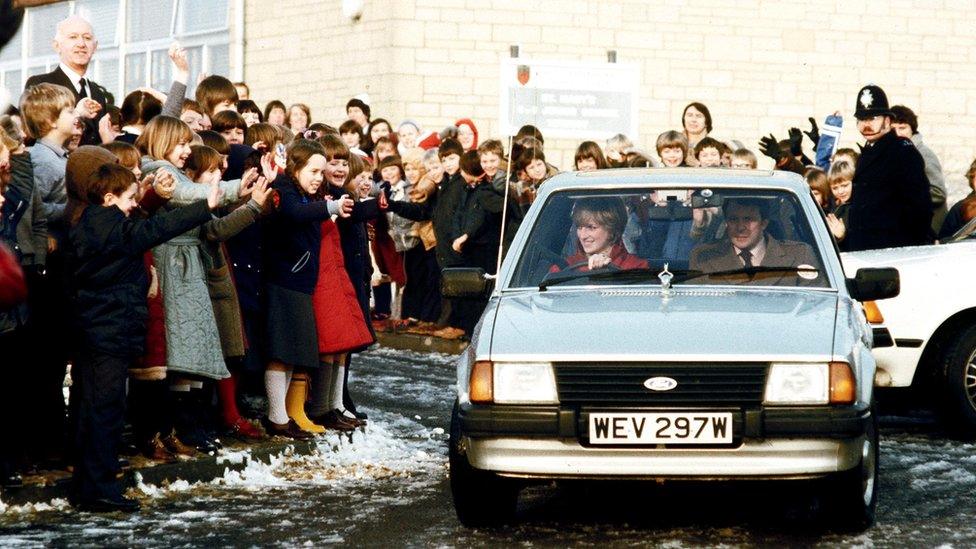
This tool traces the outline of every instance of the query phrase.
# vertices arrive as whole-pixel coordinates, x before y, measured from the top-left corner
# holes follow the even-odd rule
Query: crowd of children
[[[133,510],[137,505],[122,496],[116,477],[124,421],[132,425],[132,445],[151,459],[165,461],[219,449],[221,435],[253,440],[272,435],[304,440],[327,430],[350,431],[367,423],[348,390],[350,357],[375,342],[375,326],[424,326],[437,335],[457,338],[471,332],[486,302],[442,299],[439,273],[448,266],[480,267],[490,274],[543,183],[559,170],[545,159],[543,133],[527,125],[509,140],[480,140],[476,124],[466,117],[435,133],[408,119],[395,126],[372,115],[367,96],[355,97],[346,104],[346,120],[336,127],[314,119],[307,105],[270,101],[263,108],[250,99],[246,85],[213,75],[198,82],[193,99],[186,98],[186,52],[171,49],[176,77],[168,95],[142,88],[125,96],[120,109],[86,100],[76,103],[68,89],[49,83],[26,88],[18,106],[0,119],[0,343],[10,364],[33,364],[37,367],[5,370],[0,413],[20,418],[26,409],[38,410],[33,423],[11,422],[0,460],[3,485],[17,485],[22,471],[73,465],[76,503],[95,510]],[[656,156],[639,151],[625,135],[579,144],[572,168],[580,171],[622,167],[682,166],[757,168],[757,156],[744,146],[712,137],[712,118],[705,104],[691,102],[684,111],[681,130],[664,131],[656,139]],[[763,138],[759,148],[782,168],[803,174],[824,211],[830,231],[843,246],[857,152],[843,148],[819,166],[801,153],[802,132],[793,128],[787,141]],[[256,421],[240,411],[242,386],[247,379],[262,381],[267,407]],[[976,212],[972,197],[946,215],[946,224],[956,227]],[[78,146],[85,120],[97,119],[100,146]],[[71,391],[66,411],[62,388],[70,363]],[[807,135],[820,146],[816,124]]]

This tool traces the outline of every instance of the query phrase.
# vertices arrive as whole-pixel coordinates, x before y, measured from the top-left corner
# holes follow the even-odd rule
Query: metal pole
[[[504,190],[503,206],[501,224],[501,232],[496,265],[496,277],[498,276],[503,258],[504,244],[506,227],[510,178],[512,170],[513,160],[511,157],[514,140],[514,136],[510,136],[508,145],[506,174]]]

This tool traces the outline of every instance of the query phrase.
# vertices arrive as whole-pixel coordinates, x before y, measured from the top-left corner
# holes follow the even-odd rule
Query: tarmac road
[[[559,546],[582,544],[693,546],[745,545],[966,546],[976,545],[976,451],[976,445],[949,439],[927,416],[883,416],[880,497],[877,526],[860,535],[840,535],[820,528],[802,486],[794,484],[740,484],[734,486],[638,483],[610,483],[531,486],[521,494],[518,524],[493,531],[470,530],[460,526],[454,515],[447,476],[446,440],[453,393],[452,357],[380,349],[357,358],[353,366],[353,388],[370,415],[370,428],[348,440],[332,434],[323,439],[319,456],[285,457],[269,465],[255,465],[240,473],[230,473],[212,483],[193,485],[178,482],[168,487],[143,486],[139,492],[146,505],[142,512],[131,516],[76,513],[60,501],[36,509],[9,506],[0,516],[0,546],[319,546],[342,543],[354,546],[489,546],[510,545]]]

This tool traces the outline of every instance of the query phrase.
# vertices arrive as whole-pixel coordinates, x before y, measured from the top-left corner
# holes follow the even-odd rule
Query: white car
[[[976,434],[976,290],[971,286],[976,265],[976,219],[945,242],[934,245],[843,253],[841,257],[846,271],[850,273],[864,267],[895,267],[900,273],[901,292],[896,298],[864,303],[868,319],[872,323],[874,335],[873,353],[877,362],[875,385],[879,387],[913,387],[931,400],[952,425],[971,435]]]

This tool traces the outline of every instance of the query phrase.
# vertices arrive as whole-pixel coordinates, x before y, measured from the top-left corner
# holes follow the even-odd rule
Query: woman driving
[[[622,237],[627,221],[627,211],[623,200],[618,197],[594,197],[579,199],[574,206],[571,215],[576,229],[577,243],[577,253],[567,258],[563,267],[553,266],[550,272],[555,272],[571,270],[586,271],[612,266],[621,269],[635,269],[648,268],[647,261],[637,256],[628,253],[622,243]]]

